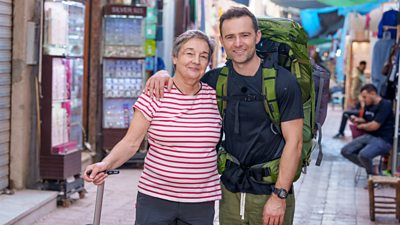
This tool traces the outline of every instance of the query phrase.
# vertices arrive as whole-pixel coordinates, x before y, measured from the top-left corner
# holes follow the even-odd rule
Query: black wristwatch
[[[288,191],[283,188],[277,188],[273,186],[272,189],[273,193],[277,195],[278,197],[282,199],[286,199],[288,196]]]

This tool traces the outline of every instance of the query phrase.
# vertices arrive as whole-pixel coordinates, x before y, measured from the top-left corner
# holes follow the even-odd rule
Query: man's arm
[[[150,77],[147,81],[144,89],[146,93],[148,93],[151,98],[154,96],[158,99],[162,98],[164,94],[164,87],[167,86],[167,89],[170,91],[173,85],[173,81],[172,78],[168,72],[168,71],[164,70],[160,70]],[[214,69],[205,73],[200,81],[208,84],[215,89],[217,76],[215,75],[219,74],[220,69]]]
[[[301,159],[302,139],[303,119],[296,119],[281,123],[282,134],[285,140],[285,145],[280,161],[279,172],[278,179],[275,185],[276,188],[283,188],[288,191],[292,186],[293,180],[299,165]],[[273,193],[267,202],[264,207],[263,219],[265,225],[270,224],[282,224],[283,222],[286,206],[286,200],[280,198]]]
[[[366,120],[364,118],[356,116],[357,115],[351,115],[350,117],[350,121],[357,126],[361,124],[366,123]]]
[[[381,124],[376,121],[370,121],[372,122],[362,123],[358,124],[357,127],[358,128],[369,132],[378,130],[380,128]]]
[[[282,122],[281,125],[282,133],[285,140],[285,146],[280,160],[279,173],[278,179],[275,185],[278,188],[283,188],[289,190],[292,185],[293,180],[298,168],[301,158],[302,143],[303,119],[297,119],[292,121]]]
[[[168,91],[169,89],[170,91],[173,85],[173,80],[170,78],[172,78],[168,72],[169,71],[164,70],[160,70],[150,77],[147,81],[144,90],[149,94],[151,98],[154,96],[158,99],[162,98],[164,94],[164,87],[167,86]]]
[[[378,111],[377,111],[373,120],[368,122],[362,123],[357,124],[357,128],[370,132],[375,131],[380,129],[381,125],[385,123],[385,121],[389,118],[392,113],[392,111],[391,104],[390,104],[386,102],[380,102]],[[385,100],[380,100],[383,101]]]

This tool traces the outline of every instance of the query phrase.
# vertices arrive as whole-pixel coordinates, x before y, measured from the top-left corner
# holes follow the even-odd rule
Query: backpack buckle
[[[255,101],[256,99],[256,95],[247,95],[244,97],[244,101],[247,102]]]
[[[271,121],[270,128],[271,130],[274,135],[275,135],[279,134],[279,130],[276,125],[272,122]]]

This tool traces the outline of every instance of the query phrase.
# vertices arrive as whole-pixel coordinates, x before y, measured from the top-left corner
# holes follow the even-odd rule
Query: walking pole
[[[105,185],[105,182],[100,185],[97,186],[96,200],[95,209],[94,215],[93,224],[86,224],[89,225],[100,225],[101,214],[102,208],[103,197]],[[108,170],[103,172],[106,173],[109,175],[119,174],[119,171],[117,170]],[[87,171],[89,172],[86,174],[90,175],[91,171]]]
[[[100,225],[101,214],[103,198],[104,191],[104,187],[105,183],[98,185],[97,190],[96,199],[95,210],[94,214],[93,225]]]

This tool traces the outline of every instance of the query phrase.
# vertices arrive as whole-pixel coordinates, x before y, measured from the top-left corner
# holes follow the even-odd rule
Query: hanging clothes
[[[400,48],[399,44],[395,44],[392,49],[393,51],[390,55],[388,61],[392,65],[385,69],[387,69],[386,73],[387,73],[385,81],[382,86],[381,89],[380,95],[384,98],[391,100],[394,100],[395,98],[397,86],[397,80],[398,78],[396,74],[399,69]]]
[[[378,93],[380,93],[380,89],[383,83],[386,79],[385,75],[382,74],[382,70],[385,63],[388,60],[391,48],[395,43],[395,40],[391,39],[379,39],[375,44],[373,48],[372,60],[371,69],[371,74],[372,82],[378,89]]]
[[[378,26],[378,38],[382,38],[385,31],[384,28],[384,26],[397,26],[397,22],[399,14],[399,11],[393,9],[385,12],[384,12],[381,20]],[[396,39],[397,29],[390,29],[389,31],[391,35],[391,39]]]

